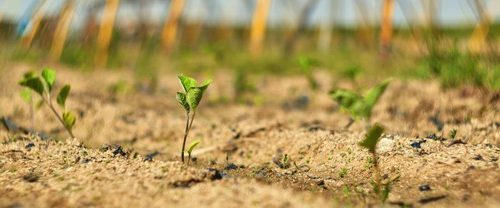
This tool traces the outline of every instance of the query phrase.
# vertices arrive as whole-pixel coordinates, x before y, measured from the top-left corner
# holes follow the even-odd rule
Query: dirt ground
[[[195,207],[293,207],[382,206],[373,194],[372,187],[373,164],[368,152],[357,145],[366,132],[362,121],[345,129],[349,119],[328,96],[327,92],[334,86],[353,88],[358,85],[338,80],[325,73],[316,74],[321,88],[315,92],[310,90],[306,79],[298,76],[254,77],[259,94],[235,103],[231,75],[220,73],[200,76],[214,78],[195,120],[189,140],[200,139],[202,144],[193,154],[196,160],[189,165],[179,162],[185,115],[175,100],[175,92],[182,90],[174,74],[160,74],[156,85],[134,81],[132,73],[117,71],[82,72],[67,69],[58,71],[58,88],[64,83],[72,83],[72,91],[68,102],[69,108],[78,113],[78,119],[74,132],[78,139],[69,139],[57,121],[44,106],[35,111],[34,130],[43,133],[41,137],[25,134],[0,125],[0,207]],[[380,123],[387,129],[378,147],[381,172],[385,182],[391,181],[391,189],[388,200],[383,206],[429,207],[500,207],[500,93],[472,87],[443,90],[437,82],[396,80],[391,84],[374,111],[372,122]],[[29,108],[19,96],[20,87],[16,83],[31,66],[15,64],[0,72],[0,117],[21,129],[31,127]],[[291,161],[285,166],[280,161],[286,153]],[[451,139],[449,132],[453,129],[458,130],[455,139]]]

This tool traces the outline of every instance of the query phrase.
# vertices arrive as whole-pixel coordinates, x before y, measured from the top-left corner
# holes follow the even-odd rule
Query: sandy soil
[[[316,74],[321,86],[317,93],[310,90],[305,79],[300,77],[254,77],[259,94],[237,103],[231,101],[234,97],[231,75],[214,74],[215,81],[202,103],[190,135],[190,140],[201,139],[200,148],[193,153],[196,159],[189,165],[178,162],[185,117],[175,100],[175,92],[181,90],[174,74],[163,74],[158,77],[158,86],[153,91],[146,82],[137,82],[129,72],[80,72],[59,69],[59,83],[72,83],[73,90],[68,105],[79,114],[75,130],[77,140],[69,139],[54,117],[43,106],[35,112],[35,129],[49,137],[43,138],[8,130],[0,124],[0,207],[65,207],[69,206],[118,207],[163,207],[170,205],[185,207],[201,206],[216,207],[316,207],[381,205],[373,194],[371,182],[373,166],[368,153],[357,145],[365,133],[364,123],[359,122],[346,129],[349,119],[326,94],[334,86],[353,88],[356,84],[337,80],[324,73]],[[392,188],[386,206],[472,207],[496,207],[500,205],[500,113],[500,93],[471,87],[443,91],[436,82],[394,80],[373,113],[372,122],[379,122],[387,128],[378,147],[383,181],[392,181]],[[30,128],[30,115],[28,106],[21,100],[16,82],[30,66],[16,65],[0,72],[0,116],[4,116],[20,127]],[[127,83],[124,90],[114,94],[109,89],[118,82]],[[280,162],[285,154],[290,157],[290,163],[284,167]],[[457,137],[451,140],[449,133],[451,129],[457,129]],[[441,122],[444,128],[438,130]]]

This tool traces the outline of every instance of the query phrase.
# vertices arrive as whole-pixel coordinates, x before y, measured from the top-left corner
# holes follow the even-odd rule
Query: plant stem
[[[375,183],[376,183],[378,188],[377,189],[378,193],[377,194],[380,198],[381,185],[381,181],[380,170],[378,164],[378,160],[377,156],[375,152],[372,152],[372,155],[374,163],[374,175]]]
[[[31,96],[29,104],[30,104],[30,113],[31,120],[30,122],[31,128],[34,132],[35,128],[35,121],[34,108],[34,104],[33,97]]]
[[[50,97],[47,99],[42,96],[43,99],[48,106],[55,115],[56,117],[64,127],[72,138],[76,138],[75,137],[72,131],[65,123],[60,115],[54,107],[51,102]]]
[[[191,128],[196,114],[196,110],[194,111],[193,112],[189,126],[189,131]]]
[[[186,122],[185,133],[184,135],[182,148],[181,153],[181,160],[184,164],[184,156],[185,146],[187,138],[189,131],[190,121],[189,112],[186,112]]]

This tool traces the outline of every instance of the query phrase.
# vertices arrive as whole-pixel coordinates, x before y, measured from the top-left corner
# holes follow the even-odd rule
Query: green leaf
[[[20,84],[20,85],[31,89],[36,92],[40,95],[43,96],[44,88],[44,86],[40,78],[36,77],[30,77],[32,78],[25,79],[18,83]]]
[[[61,107],[65,107],[65,103],[70,91],[70,85],[66,85],[62,88],[61,89],[59,93],[58,93],[56,101]]]
[[[23,88],[20,93],[21,98],[27,103],[30,103],[32,100],[32,94],[30,90],[31,89],[25,88]]]
[[[211,80],[205,80],[202,85],[198,87],[191,87],[189,91],[187,92],[186,96],[187,102],[192,110],[196,110],[202,98],[205,91],[211,83]]]
[[[47,68],[42,71],[42,76],[44,80],[48,87],[49,92],[51,91],[56,79],[56,72],[54,70]]]
[[[188,112],[190,112],[190,107],[186,99],[186,95],[185,93],[177,92],[176,97],[177,100],[180,105]]]
[[[23,74],[24,79],[34,78],[36,76],[35,73],[36,72],[31,71],[29,71]]]
[[[63,118],[64,124],[67,128],[71,129],[75,124],[76,123],[76,119],[75,115],[72,112],[66,111],[63,114]]]
[[[359,143],[359,145],[369,150],[370,152],[375,153],[375,149],[380,137],[382,134],[384,130],[384,129],[380,124],[376,123],[373,127],[370,128],[365,138],[362,142]]]
[[[202,98],[203,94],[203,90],[197,87],[193,88],[192,88],[187,92],[186,97],[187,102],[191,110],[192,109],[194,111],[196,110]]]
[[[198,140],[194,141],[191,143],[190,144],[188,147],[187,152],[189,154],[191,154],[194,149],[201,143],[199,142],[201,141]]]
[[[195,87],[196,87],[197,83],[196,80],[190,77],[183,75],[179,75],[178,78],[186,93],[188,92],[190,88]]]
[[[373,107],[378,101],[379,99],[382,95],[391,81],[391,79],[387,79],[385,80],[374,87],[367,92],[364,96],[364,101],[370,114]]]

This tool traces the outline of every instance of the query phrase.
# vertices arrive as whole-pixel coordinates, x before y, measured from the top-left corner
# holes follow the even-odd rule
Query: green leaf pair
[[[184,92],[177,92],[176,97],[177,100],[182,107],[188,112],[192,111],[196,111],[197,108],[202,98],[205,91],[211,83],[212,81],[211,80],[207,80],[203,82],[200,86],[197,86],[197,81],[194,79],[190,77],[183,75],[179,75],[178,78],[184,90]]]
[[[391,81],[391,79],[387,79],[367,91],[363,96],[355,92],[349,90],[341,89],[332,90],[330,93],[331,98],[337,102],[340,106],[342,110],[347,112],[355,119],[359,119],[363,118],[367,119],[371,118],[372,110],[375,105],[384,92]]]
[[[37,76],[32,72],[25,73],[23,79],[19,83],[20,85],[32,90],[39,94],[41,96],[48,96],[47,99],[49,99],[56,80],[56,72],[51,69],[47,68],[43,70],[42,69],[41,78]],[[70,91],[70,85],[65,85],[60,91],[57,96],[57,102],[61,107],[65,107],[65,103]],[[31,98],[30,94],[24,91],[22,94],[23,99],[27,100]]]
[[[76,116],[71,112],[66,110],[66,101],[69,95],[71,89],[70,85],[65,85],[62,87],[57,95],[56,100],[57,104],[62,108],[63,108],[63,112],[62,116],[57,112],[52,104],[51,94],[53,89],[55,85],[56,77],[56,72],[51,69],[47,68],[42,70],[41,75],[37,76],[34,72],[29,72],[24,74],[23,79],[18,83],[25,88],[21,93],[22,98],[26,101],[31,101],[32,95],[29,89],[35,92],[41,96],[43,102],[47,104],[67,130],[70,136],[74,137],[71,131],[76,122]]]

